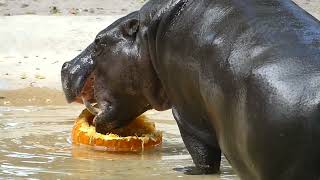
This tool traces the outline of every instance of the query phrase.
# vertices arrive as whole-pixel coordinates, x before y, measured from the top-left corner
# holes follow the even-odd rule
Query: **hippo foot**
[[[219,169],[211,167],[206,167],[200,168],[193,166],[186,166],[188,167],[178,168],[174,168],[173,170],[178,172],[182,172],[187,175],[197,175],[214,174],[218,174],[220,172]]]

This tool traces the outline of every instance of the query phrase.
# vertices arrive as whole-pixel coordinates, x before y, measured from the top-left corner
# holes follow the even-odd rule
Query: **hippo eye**
[[[130,20],[123,25],[122,28],[124,34],[130,37],[135,37],[138,31],[139,27],[139,21],[136,19],[132,19]]]
[[[101,48],[95,48],[93,53],[93,57],[98,57],[102,52]]]
[[[94,42],[96,44],[100,44],[103,38],[103,37],[107,36],[104,34],[98,34],[95,39]]]
[[[102,53],[102,49],[103,49],[100,44],[95,44],[94,47],[92,54],[92,57],[96,57],[100,55]]]

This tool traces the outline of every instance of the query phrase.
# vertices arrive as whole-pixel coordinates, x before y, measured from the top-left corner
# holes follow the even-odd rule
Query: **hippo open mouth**
[[[77,91],[80,93],[76,94],[74,99],[69,98],[69,102],[75,102],[79,103],[84,104],[86,108],[91,114],[95,115],[95,116],[99,114],[100,111],[97,105],[97,102],[95,98],[94,91],[94,85],[95,75],[93,71],[84,81],[85,82],[81,88],[81,86],[77,88],[82,89]]]
[[[90,44],[84,51],[71,61],[64,63],[62,67],[61,74],[62,85],[66,98],[69,103],[75,102],[79,103],[84,104],[91,113],[96,116],[100,111],[97,105],[91,105],[98,102],[96,101],[94,90],[95,74],[94,70],[95,64],[92,58],[92,55],[94,51],[94,44]]]
[[[94,96],[94,87],[93,89],[94,81],[94,73],[92,73],[85,81],[85,82],[82,88],[81,89],[80,93],[76,96],[74,101],[80,103],[84,103],[83,100],[87,101],[85,102],[89,102],[93,103],[95,101]]]
[[[77,96],[75,101],[81,103],[83,103],[89,112],[96,116],[97,115],[98,115],[100,111],[97,106],[96,104],[96,100],[94,97],[94,82],[95,76],[93,72],[87,79],[82,89],[80,94]],[[95,105],[92,105],[93,104]]]

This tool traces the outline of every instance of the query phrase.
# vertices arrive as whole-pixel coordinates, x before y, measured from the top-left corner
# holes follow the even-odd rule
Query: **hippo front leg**
[[[215,147],[211,146],[204,142],[198,137],[197,136],[195,132],[191,132],[189,131],[179,123],[183,120],[173,108],[173,114],[175,119],[176,119],[180,132],[180,133],[185,145],[191,156],[195,165],[195,167],[185,167],[181,169],[178,168],[174,169],[178,171],[182,171],[186,174],[189,175],[212,174],[219,173],[220,169],[221,157],[221,151],[219,147]],[[216,141],[215,138],[214,140],[210,140],[212,141]]]

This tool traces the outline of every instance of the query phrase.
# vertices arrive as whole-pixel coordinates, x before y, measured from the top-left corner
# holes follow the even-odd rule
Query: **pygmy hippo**
[[[109,130],[126,125],[133,119],[145,111],[153,108],[160,111],[171,108],[184,142],[195,163],[195,167],[185,168],[185,174],[204,174],[215,173],[219,171],[222,152],[242,180],[320,180],[320,172],[320,22],[289,0],[150,0],[139,10],[119,19],[98,34],[93,42],[76,58],[64,64],[62,68],[62,84],[68,102],[84,102],[93,113],[97,113],[94,123],[98,132],[104,133]],[[90,104],[97,102],[98,110]]]

